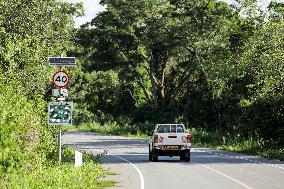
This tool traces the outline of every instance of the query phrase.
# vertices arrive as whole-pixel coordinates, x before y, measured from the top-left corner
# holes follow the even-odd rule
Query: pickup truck
[[[180,160],[185,160],[183,161],[189,162],[190,160],[191,136],[189,133],[187,133],[183,124],[157,124],[153,133],[149,133],[149,136],[151,136],[149,143],[149,160],[152,161],[158,161],[158,156],[169,156],[171,157],[176,156],[180,156]]]

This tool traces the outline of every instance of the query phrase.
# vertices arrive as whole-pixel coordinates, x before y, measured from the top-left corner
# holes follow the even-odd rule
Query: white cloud
[[[104,7],[99,4],[100,0],[64,0],[71,3],[77,3],[82,2],[84,7],[85,13],[85,15],[81,17],[74,18],[75,22],[75,26],[77,29],[81,25],[92,20],[98,13],[104,10]]]

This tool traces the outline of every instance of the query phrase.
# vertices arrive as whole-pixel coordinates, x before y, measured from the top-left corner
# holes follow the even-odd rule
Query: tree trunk
[[[170,97],[170,98],[169,102],[170,100],[169,106],[171,107],[175,105],[175,102],[176,98],[180,92],[185,83],[187,82],[190,77],[193,73],[195,69],[194,69],[196,65],[195,58],[196,58],[195,54],[188,63],[190,65],[191,63],[191,66],[188,66],[187,70],[185,71],[184,72],[180,78],[177,85],[174,89]]]
[[[153,104],[155,109],[158,109],[158,92],[157,94],[158,86],[158,82],[155,76],[155,69],[154,67],[155,61],[151,50],[150,63],[149,61],[150,67],[150,78],[152,86],[152,92],[153,100]]]

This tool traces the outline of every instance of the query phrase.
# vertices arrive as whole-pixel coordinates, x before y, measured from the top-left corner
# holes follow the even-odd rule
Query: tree
[[[174,108],[177,101],[187,94],[186,85],[194,80],[192,76],[194,72],[200,63],[200,45],[209,39],[215,37],[223,26],[227,24],[230,16],[232,16],[232,11],[225,2],[219,2],[214,0],[204,1],[158,0],[112,1],[105,0],[101,3],[107,6],[107,10],[99,14],[91,23],[95,27],[94,31],[96,34],[96,51],[93,56],[97,65],[109,66],[109,68],[118,68],[121,74],[124,78],[131,77],[143,91],[145,98],[152,107],[163,110]],[[150,86],[146,84],[150,80]]]
[[[82,15],[82,5],[60,2],[53,0],[2,0],[0,8],[1,15],[0,16],[0,67],[5,75],[6,82],[8,83],[12,80],[20,82],[18,84],[26,87],[26,93],[30,95],[37,93],[43,94],[49,73],[46,65],[48,56],[57,56],[64,52],[71,44],[73,25],[74,25],[72,15]]]
[[[4,178],[6,172],[14,171],[25,164],[30,166],[44,162],[54,154],[52,150],[56,149],[56,137],[55,130],[50,127],[46,127],[46,112],[47,102],[44,100],[45,90],[49,82],[50,71],[47,65],[47,57],[59,55],[70,46],[72,37],[73,24],[72,15],[81,14],[82,6],[53,0],[1,0],[0,3],[0,100],[0,149],[1,153],[0,162],[0,177]],[[34,164],[28,160],[37,161]],[[32,158],[27,158],[32,155]]]

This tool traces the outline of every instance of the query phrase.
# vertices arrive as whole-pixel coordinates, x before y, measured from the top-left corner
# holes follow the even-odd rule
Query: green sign
[[[72,125],[72,113],[73,103],[71,102],[49,102],[48,105],[48,124],[51,125]]]

